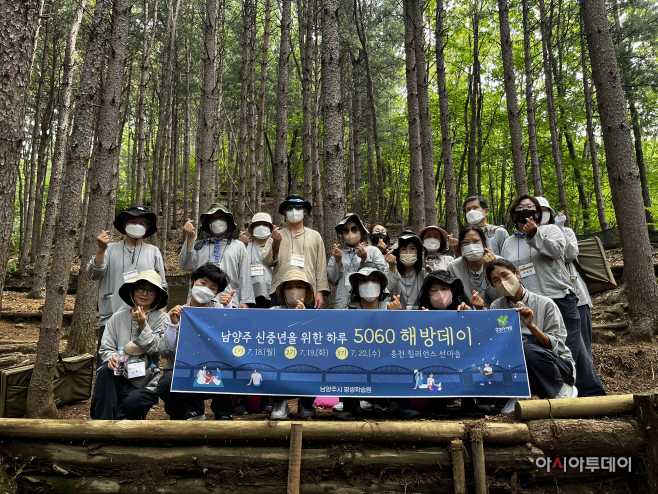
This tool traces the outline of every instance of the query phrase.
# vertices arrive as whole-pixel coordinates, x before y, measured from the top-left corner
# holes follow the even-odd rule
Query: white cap
[[[535,196],[541,207],[546,207],[553,213],[554,217],[556,214],[547,199],[541,196]]]

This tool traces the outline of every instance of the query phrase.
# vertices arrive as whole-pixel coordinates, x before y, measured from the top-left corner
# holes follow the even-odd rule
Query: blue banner
[[[485,311],[415,311],[218,309],[185,307],[182,313],[172,386],[172,391],[190,392],[300,396],[382,397],[530,397],[518,314],[513,310]]]

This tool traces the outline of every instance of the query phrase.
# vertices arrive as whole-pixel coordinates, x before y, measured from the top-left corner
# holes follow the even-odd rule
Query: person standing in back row
[[[97,238],[98,248],[95,256],[90,259],[86,268],[87,273],[92,280],[100,281],[98,303],[99,317],[99,331],[97,353],[97,364],[99,368],[102,362],[98,350],[103,337],[105,326],[113,314],[123,309],[130,308],[122,300],[118,293],[120,288],[124,283],[134,281],[142,271],[154,270],[161,277],[163,289],[168,290],[165,278],[165,270],[162,256],[160,250],[155,246],[142,241],[157,232],[156,215],[150,212],[147,207],[139,205],[133,205],[116,215],[113,225],[125,237],[122,241],[110,243],[109,231],[101,231]]]
[[[278,212],[286,217],[287,227],[280,230],[275,226],[265,245],[261,258],[264,265],[273,267],[272,279],[270,291],[271,307],[283,305],[284,301],[278,300],[276,290],[288,272],[292,270],[305,273],[308,280],[317,290],[311,308],[321,309],[324,305],[324,294],[329,294],[329,287],[327,279],[327,266],[326,255],[323,240],[318,232],[304,226],[304,217],[312,211],[312,204],[301,196],[294,194],[289,196],[279,205]]]
[[[255,308],[270,308],[270,292],[272,277],[272,268],[263,264],[261,257],[265,244],[270,236],[273,229],[273,225],[270,215],[260,211],[253,216],[252,221],[248,227],[248,232],[252,237],[251,241],[246,244],[247,251],[251,267],[251,280],[255,298]]]
[[[486,237],[488,246],[495,256],[501,256],[502,247],[506,239],[510,237],[505,227],[488,224],[487,219],[489,212],[489,207],[487,199],[481,196],[472,196],[466,198],[463,203],[463,211],[465,215],[467,223],[472,226],[476,226],[483,230]],[[457,239],[451,239],[449,240],[450,247],[455,248],[457,245]]]

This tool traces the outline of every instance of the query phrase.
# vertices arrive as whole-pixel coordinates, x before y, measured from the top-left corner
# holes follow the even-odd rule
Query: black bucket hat
[[[158,310],[166,307],[168,302],[168,291],[162,287],[162,281],[160,275],[153,270],[147,270],[140,273],[134,281],[126,282],[119,288],[119,296],[126,304],[132,307],[134,303],[132,295],[134,289],[140,281],[146,281],[155,286],[156,290],[156,297],[150,311]]]
[[[211,235],[212,233],[208,220],[212,215],[218,211],[223,212],[227,217],[227,221],[228,225],[227,228],[228,236],[231,237],[236,233],[238,234],[236,225],[233,214],[225,207],[218,203],[213,203],[206,212],[200,214],[200,228],[204,231]]]
[[[469,303],[469,300],[465,300],[463,282],[458,278],[453,278],[447,270],[436,270],[426,276],[420,291],[416,304],[419,307],[423,307],[430,308],[429,294],[429,290],[431,286],[435,281],[439,281],[447,285],[451,288],[453,299],[450,307],[454,307],[454,309],[463,302]]]
[[[278,210],[279,214],[285,215],[285,207],[288,205],[295,205],[300,204],[306,209],[309,214],[312,210],[312,206],[310,202],[304,199],[301,195],[295,194],[291,194],[286,197],[283,202],[279,205]]]
[[[339,223],[335,226],[335,230],[340,241],[343,239],[343,235],[342,231],[345,224],[350,221],[354,221],[360,229],[361,233],[361,241],[363,241],[365,235],[366,239],[368,235],[368,231],[357,213],[347,213]]]
[[[382,300],[389,295],[389,290],[387,289],[388,279],[385,273],[384,274],[374,262],[362,262],[357,272],[352,273],[349,277],[349,281],[351,288],[352,298],[358,299],[358,285],[361,278],[369,276],[372,274],[376,275],[380,282],[381,290],[378,299]]]
[[[423,245],[421,240],[416,233],[410,230],[404,230],[398,237],[396,243],[389,248],[394,251],[399,250],[400,246],[400,241],[404,240],[408,240],[412,241],[416,244],[418,251],[419,257],[423,251]]]
[[[130,207],[116,215],[113,225],[121,234],[126,235],[124,224],[127,218],[128,219],[136,217],[145,217],[149,222],[149,228],[142,238],[146,238],[151,236],[157,232],[157,218],[155,214],[151,212],[146,206],[138,205],[131,205]]]

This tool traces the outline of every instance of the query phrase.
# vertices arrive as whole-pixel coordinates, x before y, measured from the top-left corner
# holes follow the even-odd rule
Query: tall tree
[[[248,41],[251,37],[251,31],[256,27],[251,24],[252,17],[251,11],[254,0],[244,0],[242,9],[243,25],[243,35],[241,68],[240,115],[238,133],[237,166],[238,168],[238,201],[236,215],[237,223],[241,229],[245,219],[245,208],[247,184],[247,139],[248,117],[250,90],[250,44]]]
[[[57,222],[55,248],[58,255],[54,256],[51,273],[47,281],[47,293],[40,330],[35,365],[27,396],[26,417],[54,418],[58,415],[53,399],[53,374],[57,360],[62,324],[63,311],[70,275],[79,218],[78,207],[65,207],[60,210]],[[98,88],[100,68],[102,64],[105,38],[112,4],[111,0],[97,0],[78,92],[76,96],[76,112],[66,160],[66,179],[63,183],[61,203],[67,205],[77,204],[80,199],[84,177],[89,157],[89,144],[93,127],[94,105],[95,94]]]
[[[354,190],[356,195],[355,208],[356,213],[363,216],[364,212],[363,184],[361,158],[361,128],[362,110],[361,87],[361,70],[362,52],[360,49],[358,58],[351,53],[350,54],[353,71],[354,94],[353,99],[353,112],[350,118],[350,129],[352,133],[352,140],[350,143],[350,147],[353,152],[354,174]]]
[[[525,90],[528,134],[528,149],[530,157],[533,183],[533,192],[535,196],[543,196],[543,192],[541,172],[541,166],[539,160],[534,105],[533,82],[533,64],[531,46],[531,29],[529,15],[529,0],[522,0],[522,9],[524,41]]]
[[[658,325],[658,286],[656,282],[638,171],[635,159],[624,95],[608,18],[604,0],[582,0],[583,17],[600,117],[609,179],[616,216],[624,220],[619,222],[624,260],[624,277],[626,282],[626,292],[633,321],[632,326],[633,333],[637,338],[652,339]]]
[[[497,0],[500,29],[501,46],[504,76],[504,82],[506,97],[511,149],[514,166],[514,172],[516,187],[516,193],[519,195],[529,193],[522,146],[522,135],[516,89],[512,43],[509,21],[509,6],[507,0]]]
[[[115,184],[111,177],[114,165],[119,156],[121,146],[118,138],[120,131],[120,106],[122,99],[123,80],[126,61],[126,52],[130,23],[130,13],[133,0],[114,0],[112,12],[112,25],[107,73],[103,90],[96,147],[97,156],[88,172],[89,202],[87,212],[87,223],[90,227],[86,237],[80,240],[83,266],[97,251],[96,236],[103,230],[109,230],[111,225],[109,218],[114,216],[114,211],[107,211]],[[96,309],[98,302],[98,284],[88,276],[83,268],[78,279],[78,289],[76,293],[76,300],[66,352],[71,355],[86,353],[93,353],[96,346]]]
[[[271,9],[270,0],[265,0],[263,32],[262,41],[262,55],[260,69],[260,79],[259,92],[258,113],[256,131],[256,147],[255,156],[256,178],[256,194],[255,212],[261,211],[262,207],[263,173],[263,150],[265,114],[266,76],[269,57],[269,52],[270,21]]]
[[[190,79],[191,54],[189,50],[188,40],[186,40],[186,60],[185,83],[185,106],[184,127],[183,160],[183,206],[184,208],[183,217],[185,221],[190,218],[190,212],[189,203],[190,197],[189,192],[190,170],[190,132],[191,128],[190,115],[191,110]]]
[[[302,131],[303,189],[303,196],[311,200],[313,187],[313,168],[311,159],[312,121],[312,70],[313,50],[314,4],[309,0],[297,0],[297,6],[299,21],[299,37],[302,80],[302,110],[303,114]],[[313,218],[309,217],[309,227],[313,227]]]

